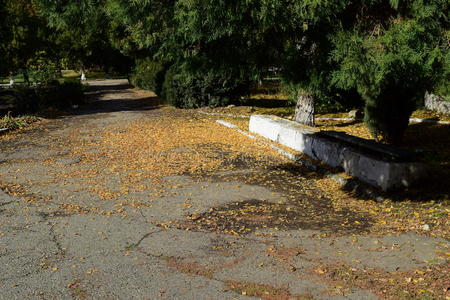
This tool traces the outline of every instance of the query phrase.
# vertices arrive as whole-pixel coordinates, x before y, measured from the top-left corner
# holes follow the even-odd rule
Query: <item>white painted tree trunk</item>
[[[11,75],[9,78],[9,85],[12,87],[15,83],[15,81],[13,77]]]
[[[295,112],[294,121],[295,121],[301,124],[309,126],[314,126],[315,124],[314,113],[315,112],[314,107],[314,97],[311,95],[307,94],[303,92],[300,92],[298,96]]]
[[[85,72],[84,70],[81,70],[81,81],[86,81],[86,77]]]

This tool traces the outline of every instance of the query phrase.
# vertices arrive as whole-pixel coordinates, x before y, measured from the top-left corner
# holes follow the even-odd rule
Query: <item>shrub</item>
[[[136,61],[136,66],[133,72],[130,77],[130,83],[134,86],[142,89],[151,90],[161,97],[162,88],[164,81],[165,75],[167,68],[162,64],[158,62],[153,61],[147,58]]]
[[[52,84],[47,85],[43,85],[36,87],[36,93],[38,96],[39,102],[39,110],[44,110],[49,108],[64,109],[69,108],[75,104],[82,104],[84,96],[82,84],[78,81],[73,80],[69,80],[62,83],[56,82]]]
[[[83,86],[79,81],[73,80],[68,80],[62,83],[55,81],[47,85],[39,85],[35,87],[22,86],[18,86],[13,90],[13,94],[11,98],[9,98],[9,103],[14,105],[14,109],[18,114],[30,113],[34,113],[39,111],[43,111],[49,108],[62,109],[70,108],[73,104],[82,104],[84,99]]]
[[[34,88],[26,86],[16,86],[13,91],[12,97],[8,98],[8,102],[14,106],[14,110],[19,114],[32,113],[37,111],[39,106],[39,99]]]
[[[68,107],[68,103],[64,97],[60,84],[56,82],[48,85],[43,85],[36,87],[36,93],[38,97],[39,111],[45,110],[49,108],[55,108],[59,109]]]
[[[198,69],[194,68],[187,64],[184,64],[179,66],[173,65],[166,74],[163,90],[163,98],[173,105],[180,108],[195,108],[208,106],[211,107],[224,106],[230,103],[236,102],[240,97],[249,93],[250,85],[250,81],[230,67],[212,68],[203,67]]]
[[[33,76],[35,84],[42,85],[50,85],[55,83],[60,75],[60,72],[58,66],[55,61],[52,60],[45,51],[39,51],[33,59],[28,62],[34,72]]]
[[[60,93],[64,98],[63,102],[64,102],[68,103],[65,105],[79,105],[84,103],[84,92],[85,88],[84,86],[79,79],[67,79],[61,84],[60,85]]]

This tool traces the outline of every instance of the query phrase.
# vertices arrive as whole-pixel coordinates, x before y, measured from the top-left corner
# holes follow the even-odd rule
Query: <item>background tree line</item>
[[[83,68],[92,64],[112,66],[122,70],[132,67],[131,81],[135,85],[153,90],[175,106],[187,108],[206,106],[220,106],[235,102],[249,93],[251,85],[266,75],[269,68],[280,70],[281,81],[299,107],[297,120],[307,124],[313,124],[314,103],[345,102],[364,103],[365,120],[375,138],[392,143],[399,142],[407,126],[411,113],[423,100],[425,91],[449,94],[450,60],[449,0],[362,0],[358,1],[336,0],[74,0],[55,1],[49,0],[0,0],[0,13],[8,18],[0,18],[1,36],[1,69],[3,74],[23,68],[36,53],[43,53],[52,60]],[[41,34],[33,33],[39,29]]]

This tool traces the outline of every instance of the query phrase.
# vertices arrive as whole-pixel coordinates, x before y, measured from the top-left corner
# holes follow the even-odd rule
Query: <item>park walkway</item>
[[[211,117],[160,105],[159,100],[150,93],[132,89],[122,80],[90,82],[90,96],[96,101],[72,115],[46,121],[31,129],[0,139],[0,299],[331,299],[377,299],[381,297],[394,299],[419,294],[444,297],[449,265],[445,257],[449,246],[448,240],[407,232],[381,233],[375,230],[374,216],[353,208],[337,206],[317,184],[320,176],[287,161],[272,150],[216,123]]]

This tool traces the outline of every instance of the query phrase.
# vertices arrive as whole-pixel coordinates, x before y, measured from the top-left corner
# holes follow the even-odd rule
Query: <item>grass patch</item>
[[[105,72],[97,71],[91,71],[86,73],[87,80],[108,79],[125,79],[128,77],[125,75],[115,73],[107,74]],[[61,70],[61,77],[57,80],[62,81],[68,78],[80,78],[81,74],[79,71],[73,70]],[[25,83],[24,79],[23,74],[18,74],[13,77],[16,83]],[[9,84],[10,80],[8,77],[0,77],[0,84]],[[34,82],[34,77],[35,71],[29,71],[30,82]]]
[[[80,72],[73,70],[64,70],[60,73],[62,73],[62,77],[65,78],[79,78],[81,76]]]

